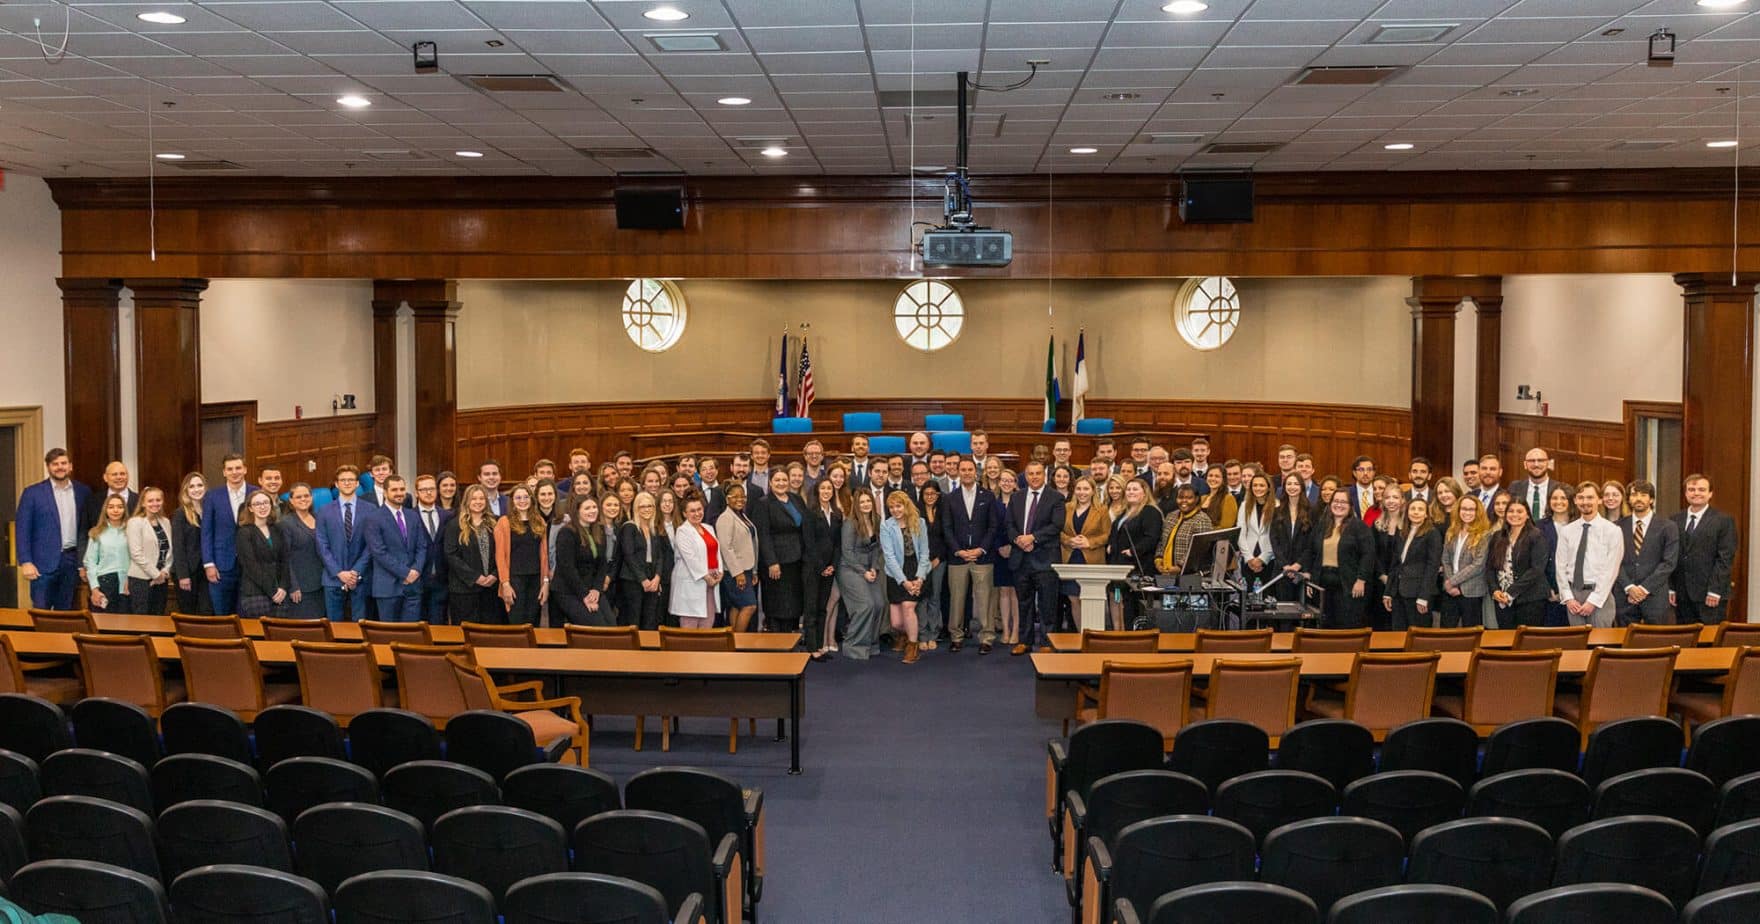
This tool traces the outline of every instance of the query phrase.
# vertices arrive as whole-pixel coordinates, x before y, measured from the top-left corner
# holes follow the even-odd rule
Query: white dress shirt
[[[974,513],[977,486],[975,485],[969,487],[962,485],[959,490],[967,517],[969,522]]]
[[[1576,563],[1579,546],[1587,542],[1582,583],[1594,585],[1583,602],[1595,605],[1594,623],[1598,626],[1610,626],[1614,615],[1611,607],[1605,605],[1616,581],[1624,550],[1624,537],[1618,526],[1599,515],[1590,520],[1579,520],[1558,528],[1558,543],[1555,555],[1556,588],[1560,601],[1574,598],[1573,585],[1577,582]]]
[[[51,482],[52,494],[56,505],[61,532],[61,547],[63,551],[74,548],[78,543],[79,532],[77,502],[73,485],[70,479],[63,488]]]

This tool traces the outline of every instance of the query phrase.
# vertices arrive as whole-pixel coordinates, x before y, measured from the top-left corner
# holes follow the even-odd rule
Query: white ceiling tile
[[[751,50],[761,53],[782,52],[863,52],[864,46],[862,30],[854,25],[839,26],[748,28],[741,31]]]
[[[493,28],[507,30],[594,29],[606,29],[611,27],[590,5],[580,0],[474,0],[465,4],[478,18]]]
[[[418,29],[467,29],[480,28],[485,25],[469,8],[452,0],[331,0],[334,6],[360,23],[379,30]]]
[[[611,30],[520,30],[503,32],[505,39],[527,53],[536,54],[631,54],[635,51],[621,33]]]
[[[284,2],[266,3],[242,2],[219,2],[205,3],[204,7],[231,22],[245,28],[260,32],[287,31],[345,31],[362,29],[362,23],[341,12],[331,4],[314,0],[284,0]]]
[[[886,24],[983,22],[989,0],[889,0],[860,0],[859,6],[863,22]]]

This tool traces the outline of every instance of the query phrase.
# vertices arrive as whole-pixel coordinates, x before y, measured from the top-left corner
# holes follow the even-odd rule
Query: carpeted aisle
[[[742,734],[739,754],[726,754],[726,723],[711,719],[687,720],[669,755],[658,752],[657,720],[649,719],[648,751],[632,752],[629,720],[606,717],[593,739],[592,764],[623,781],[638,770],[663,763],[710,767],[766,791],[769,876],[759,914],[761,924],[1006,924],[1068,921],[1060,877],[1051,872],[1049,841],[1043,817],[1045,742],[1059,727],[1033,718],[1031,669],[1025,658],[1010,658],[1002,649],[980,658],[974,646],[952,656],[944,645],[914,665],[902,665],[895,654],[860,663],[842,660],[809,666],[802,777],[787,777],[787,743],[774,741],[775,722],[760,722],[756,741]]]

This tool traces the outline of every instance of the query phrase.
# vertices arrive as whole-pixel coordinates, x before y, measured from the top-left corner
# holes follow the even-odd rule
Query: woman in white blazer
[[[163,613],[170,584],[173,549],[170,520],[164,516],[164,492],[156,487],[147,487],[141,492],[136,509],[125,527],[130,559],[127,576],[131,613],[156,615]]]
[[[719,544],[713,531],[703,526],[703,507],[701,499],[693,498],[685,503],[685,522],[677,528],[672,537],[675,561],[669,610],[682,628],[711,628],[719,610],[717,588],[723,574]]]
[[[1275,558],[1272,539],[1271,526],[1276,511],[1277,501],[1268,477],[1262,474],[1254,474],[1249,483],[1248,492],[1240,506],[1237,521],[1240,531],[1237,544],[1240,574],[1245,584],[1250,588],[1256,583],[1263,584],[1269,583],[1279,574],[1279,569],[1274,568]]]

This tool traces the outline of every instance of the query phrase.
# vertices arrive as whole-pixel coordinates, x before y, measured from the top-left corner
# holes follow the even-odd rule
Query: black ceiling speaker
[[[1247,223],[1253,221],[1254,182],[1251,174],[1188,174],[1181,177],[1181,194],[1178,211],[1182,221],[1186,223]]]
[[[616,226],[621,230],[671,230],[684,228],[684,212],[683,189],[675,187],[667,188],[620,188],[615,190]]]

